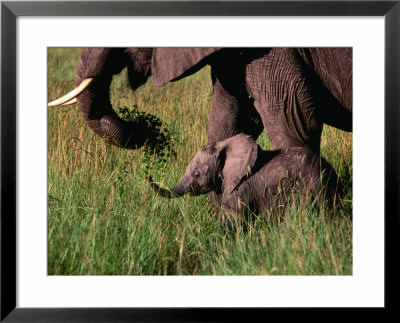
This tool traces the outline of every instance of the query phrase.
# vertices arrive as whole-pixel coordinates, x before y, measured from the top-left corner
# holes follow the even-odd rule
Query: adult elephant
[[[101,137],[108,137],[116,145],[127,148],[136,148],[143,145],[150,133],[146,123],[131,123],[121,120],[111,106],[109,92],[112,76],[127,67],[130,84],[133,90],[145,83],[151,74],[154,86],[162,86],[171,81],[175,81],[196,72],[207,64],[211,65],[213,88],[208,124],[208,142],[214,142],[228,138],[242,132],[250,135],[256,139],[265,127],[274,149],[306,145],[318,152],[323,122],[348,132],[352,130],[352,48],[254,48],[248,49],[226,48],[86,48],[82,51],[76,74],[75,84],[77,88],[64,97],[49,104],[51,106],[71,103],[75,97],[80,110],[88,126]]]

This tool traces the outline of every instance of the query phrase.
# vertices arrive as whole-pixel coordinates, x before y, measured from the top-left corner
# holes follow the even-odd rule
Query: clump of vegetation
[[[146,172],[148,172],[150,165],[156,163],[159,167],[166,163],[168,158],[176,156],[176,153],[173,149],[173,137],[168,129],[157,116],[140,110],[137,105],[133,105],[133,109],[128,109],[127,107],[119,108],[119,115],[126,121],[131,122],[146,123],[150,132],[149,138],[145,143],[143,147],[144,153],[142,156],[142,169]]]

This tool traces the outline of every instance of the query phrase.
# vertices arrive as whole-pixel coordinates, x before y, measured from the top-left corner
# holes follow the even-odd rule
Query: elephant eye
[[[195,172],[194,170],[193,177],[195,177],[196,178],[200,176],[200,172],[196,170]]]

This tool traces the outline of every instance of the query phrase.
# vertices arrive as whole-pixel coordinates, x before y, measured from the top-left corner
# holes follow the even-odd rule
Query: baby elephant
[[[159,195],[169,198],[176,196],[181,196],[189,192],[193,195],[198,195],[214,191],[218,194],[222,194],[221,206],[222,210],[222,220],[234,220],[237,214],[245,210],[250,210],[254,212],[261,211],[267,214],[272,206],[284,206],[294,191],[300,191],[311,196],[315,196],[321,192],[325,192],[332,206],[337,194],[338,178],[336,173],[326,161],[308,147],[294,147],[273,151],[263,151],[250,136],[240,134],[228,139],[204,146],[197,152],[187,168],[180,183],[170,190],[161,188],[153,182],[150,175],[147,179],[152,187]]]

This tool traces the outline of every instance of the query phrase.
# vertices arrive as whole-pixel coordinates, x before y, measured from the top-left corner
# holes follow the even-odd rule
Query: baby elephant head
[[[182,179],[178,185],[170,190],[163,189],[153,182],[150,176],[148,179],[151,186],[161,196],[170,198],[176,196],[181,196],[189,192],[193,195],[199,195],[215,190],[222,184],[223,190],[227,193],[231,193],[239,184],[243,178],[251,172],[257,158],[258,147],[252,137],[242,134],[240,134],[222,141],[204,146],[198,151],[191,161],[184,174]]]

